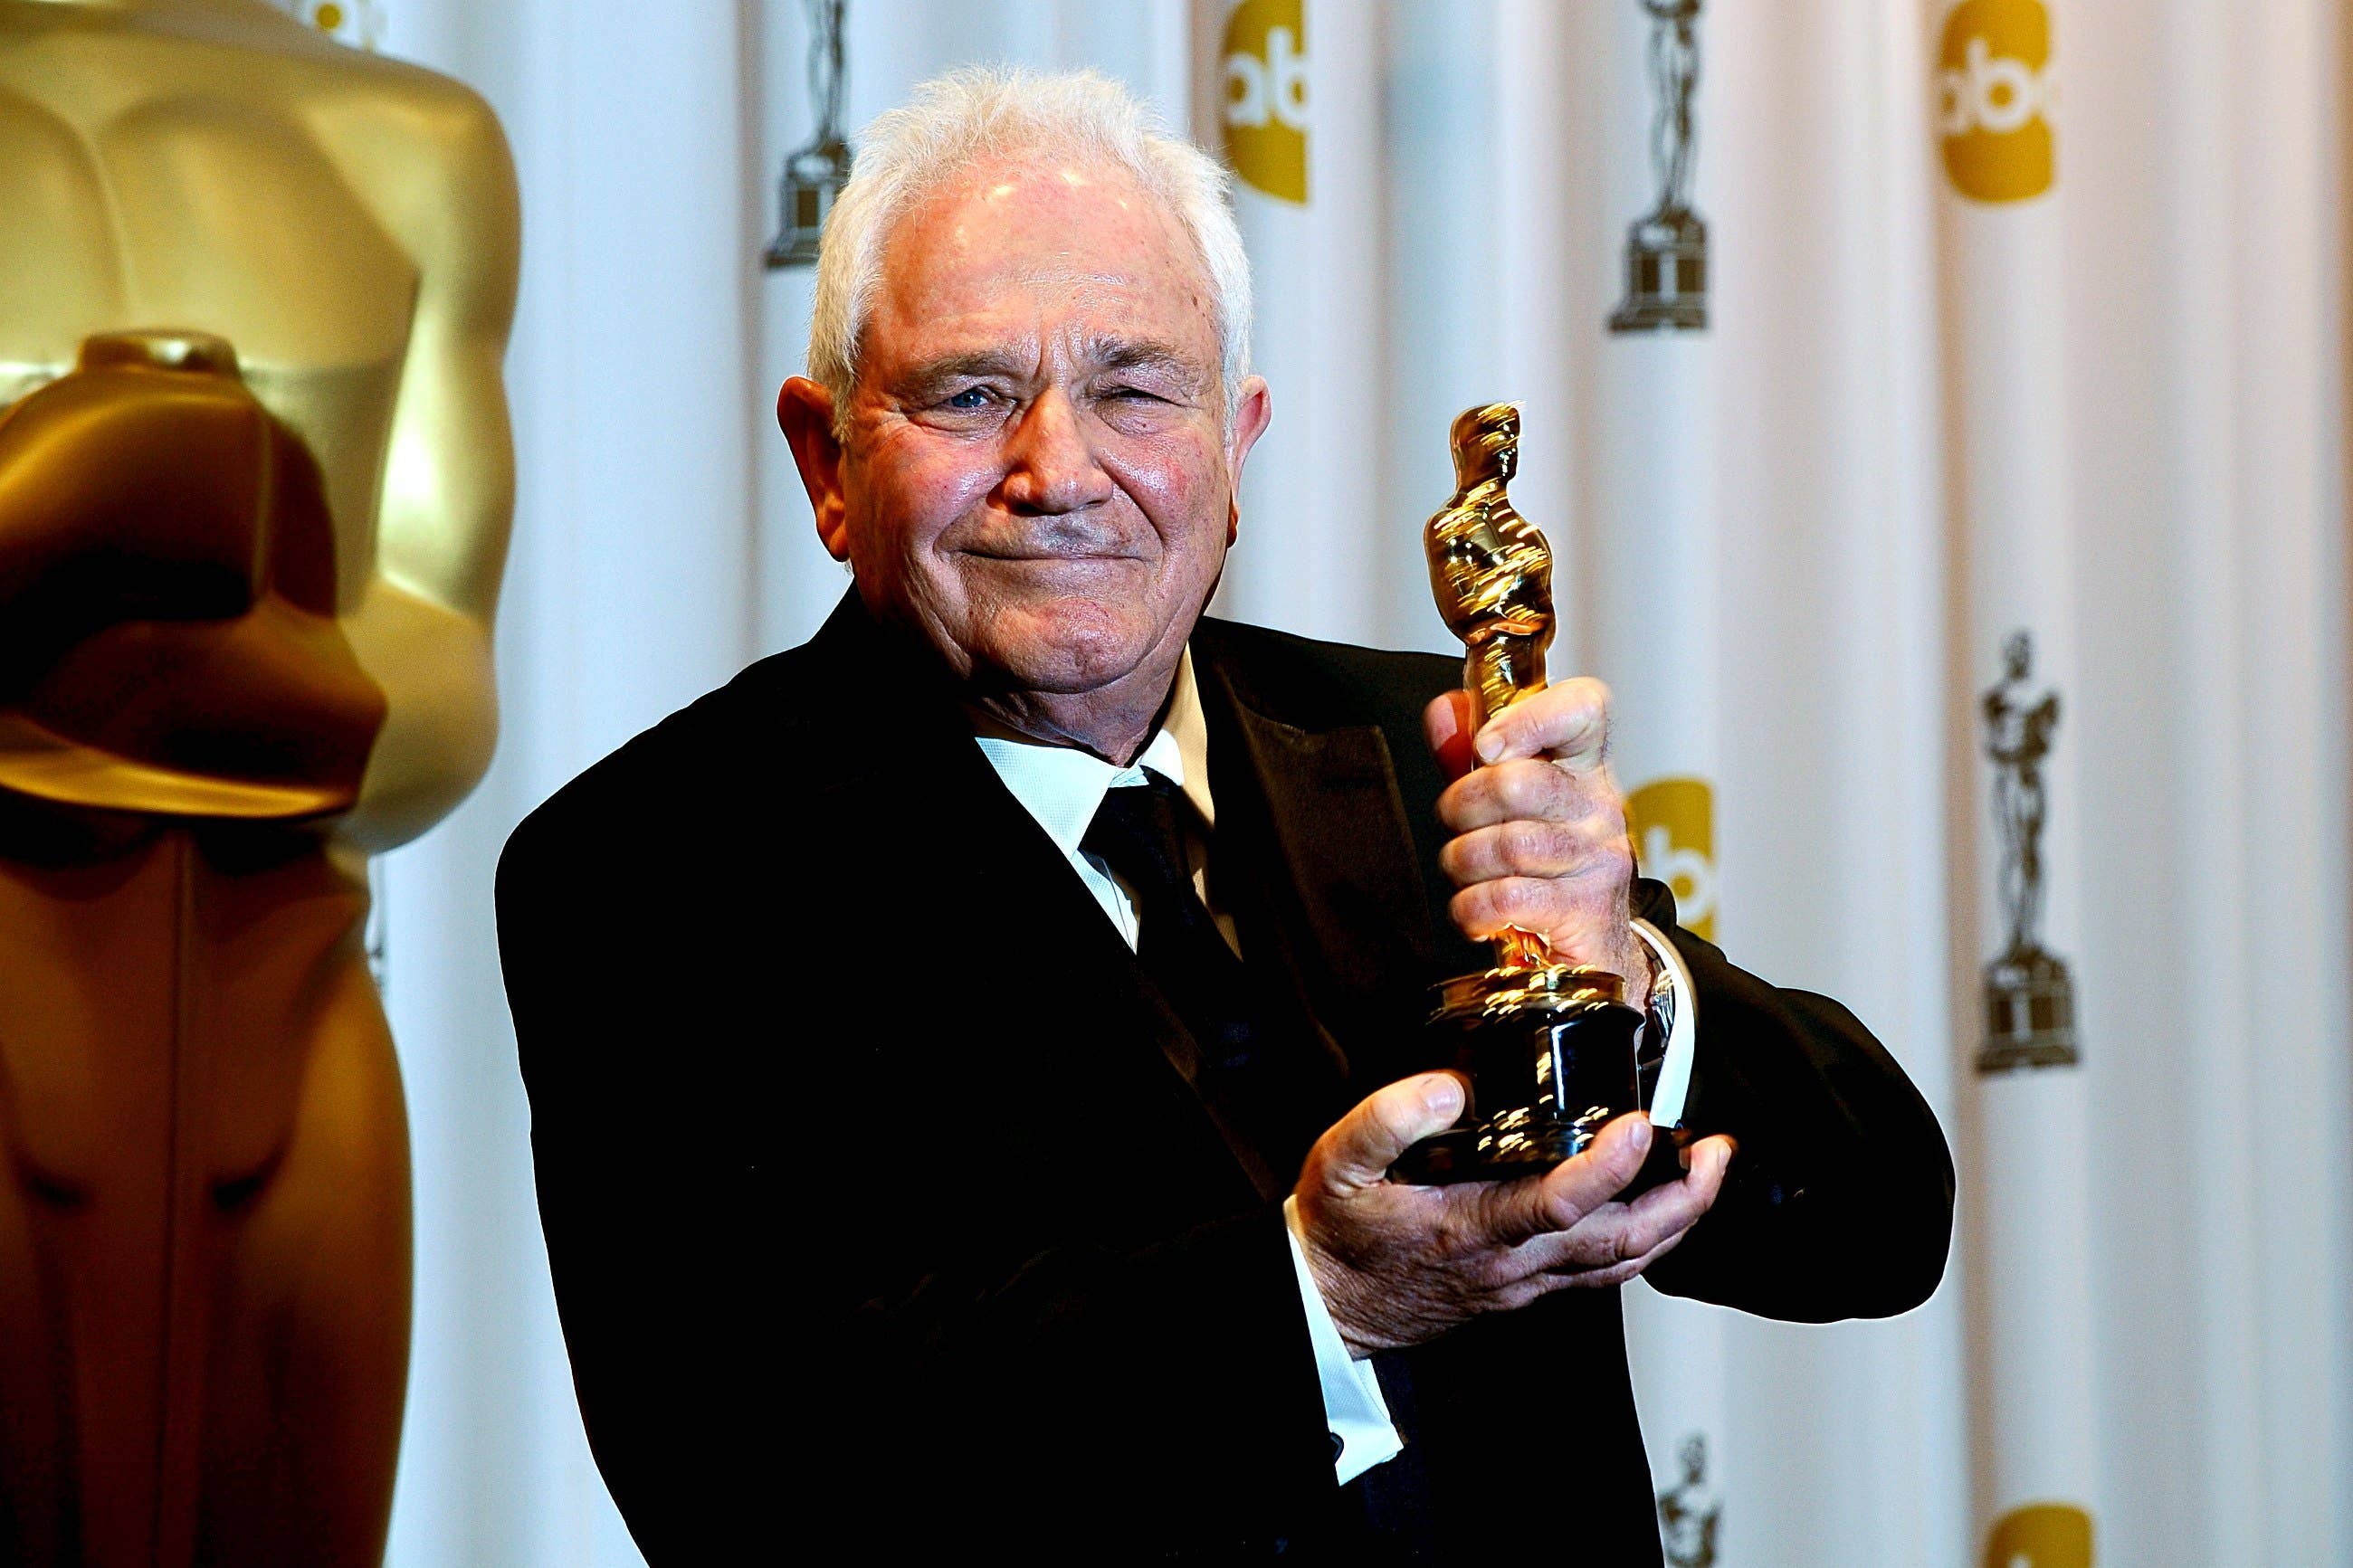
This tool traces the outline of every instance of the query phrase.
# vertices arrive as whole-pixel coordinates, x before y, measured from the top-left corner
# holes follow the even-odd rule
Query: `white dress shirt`
[[[1166,720],[1131,764],[1120,768],[1072,747],[1052,745],[1020,736],[976,713],[976,742],[1010,793],[1052,840],[1131,950],[1138,944],[1136,902],[1106,864],[1082,850],[1081,843],[1105,795],[1113,788],[1144,785],[1147,768],[1177,786],[1197,812],[1204,831],[1215,828],[1214,805],[1208,788],[1206,726],[1189,650],[1182,656]],[[1404,1446],[1388,1412],[1371,1363],[1352,1358],[1312,1277],[1300,1234],[1295,1200],[1285,1199],[1296,1288],[1303,1302],[1329,1429],[1339,1442],[1334,1461],[1339,1485],[1393,1458]],[[1655,931],[1638,921],[1636,929],[1675,981],[1678,1002],[1653,1108],[1653,1120],[1670,1127],[1679,1121],[1688,1079],[1694,1025],[1690,981],[1672,946]],[[1220,910],[1206,879],[1204,847],[1197,836],[1187,846],[1196,887],[1229,945],[1239,949],[1230,920]]]

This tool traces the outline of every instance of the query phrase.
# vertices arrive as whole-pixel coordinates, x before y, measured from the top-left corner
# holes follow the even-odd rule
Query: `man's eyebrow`
[[[1023,374],[1030,363],[1001,349],[982,349],[951,355],[918,365],[904,377],[909,384],[920,387],[934,386],[955,380]]]
[[[1187,355],[1173,345],[1152,340],[1140,340],[1113,337],[1097,337],[1085,342],[1082,358],[1098,371],[1148,369],[1170,371],[1190,379],[1199,376],[1199,369]]]

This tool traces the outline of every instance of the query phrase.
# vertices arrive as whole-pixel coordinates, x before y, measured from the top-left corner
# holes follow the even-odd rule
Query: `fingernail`
[[[1474,751],[1482,763],[1493,763],[1504,755],[1505,749],[1504,737],[1493,727],[1481,731],[1474,740]]]
[[[1421,1092],[1426,1110],[1433,1116],[1443,1116],[1451,1120],[1460,1113],[1461,1106],[1461,1088],[1458,1081],[1449,1075],[1436,1074],[1425,1082]]]
[[[1634,1124],[1630,1131],[1629,1141],[1635,1153],[1639,1157],[1646,1154],[1651,1141],[1652,1126],[1648,1117],[1638,1113],[1633,1118]]]

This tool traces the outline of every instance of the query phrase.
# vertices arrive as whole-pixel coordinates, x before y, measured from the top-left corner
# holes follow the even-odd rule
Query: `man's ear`
[[[782,383],[777,402],[777,422],[789,445],[810,500],[818,534],[828,552],[837,560],[847,561],[849,548],[841,474],[843,457],[841,444],[835,435],[832,398],[823,386],[805,377],[794,376]]]
[[[1229,439],[1229,470],[1232,491],[1229,500],[1228,547],[1234,543],[1239,532],[1239,493],[1244,464],[1253,446],[1271,420],[1271,395],[1265,380],[1255,375],[1247,377],[1237,390]]]

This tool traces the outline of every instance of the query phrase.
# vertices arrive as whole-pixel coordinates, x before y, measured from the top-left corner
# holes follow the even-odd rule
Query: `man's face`
[[[880,289],[865,329],[839,462],[838,517],[818,499],[819,528],[834,554],[850,561],[860,594],[879,618],[915,631],[982,691],[1082,694],[1132,681],[1164,682],[1217,580],[1232,533],[1234,481],[1266,415],[1263,384],[1249,382],[1229,433],[1220,378],[1215,306],[1206,271],[1178,222],[1122,171],[1027,161],[970,168],[907,211],[886,237]]]

